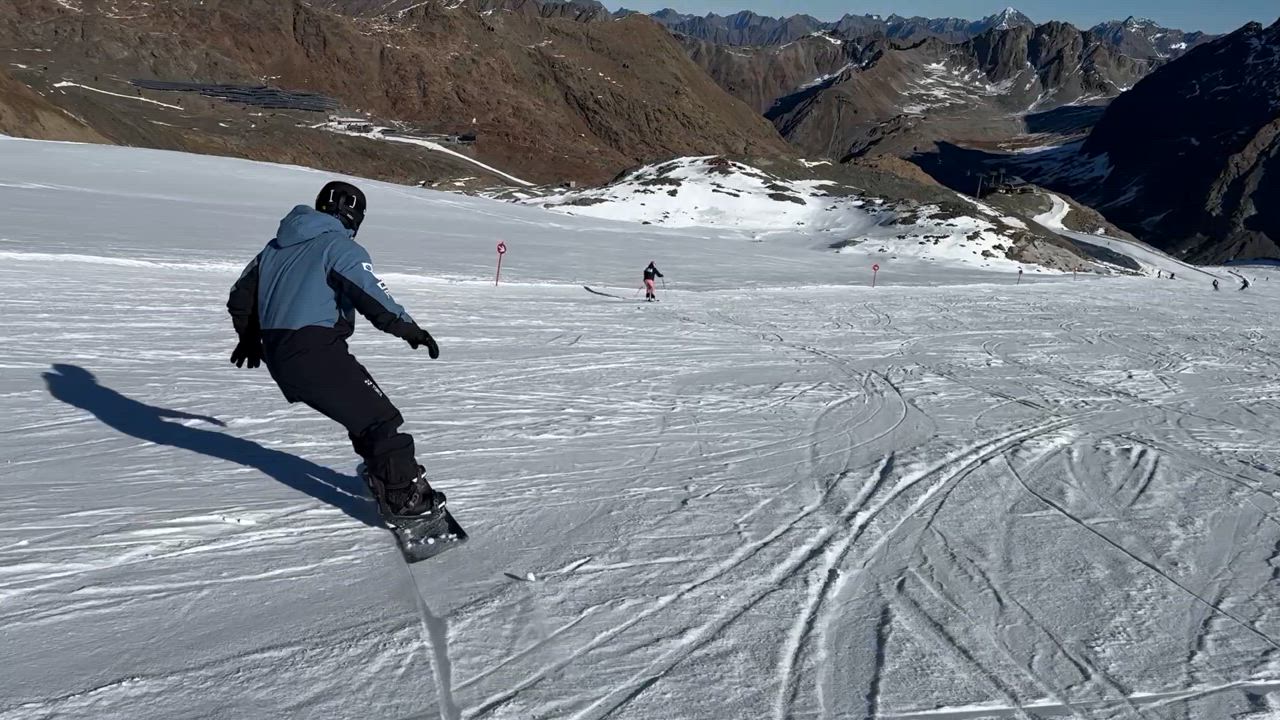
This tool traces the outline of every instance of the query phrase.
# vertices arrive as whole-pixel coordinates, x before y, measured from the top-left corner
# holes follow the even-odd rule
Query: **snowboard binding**
[[[399,514],[393,511],[387,503],[386,490],[380,480],[369,473],[365,465],[361,464],[357,472],[365,482],[378,507],[382,522],[395,536],[406,562],[415,563],[435,556],[467,541],[469,536],[453,517],[446,506],[444,494],[433,490],[431,498],[419,498],[430,505],[422,511],[412,514]]]

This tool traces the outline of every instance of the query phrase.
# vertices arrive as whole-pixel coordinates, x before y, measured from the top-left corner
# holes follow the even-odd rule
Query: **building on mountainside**
[[[1005,194],[1025,194],[1038,192],[1038,187],[1021,177],[1006,175],[1006,171],[1002,168],[979,176],[976,197],[981,198],[994,193]]]
[[[994,188],[995,192],[1005,194],[1021,194],[1032,193],[1036,191],[1036,187],[1023,178],[1015,176],[1011,176],[1003,179]]]

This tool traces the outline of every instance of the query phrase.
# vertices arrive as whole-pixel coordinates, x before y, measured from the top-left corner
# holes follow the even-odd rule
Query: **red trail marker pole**
[[[878,263],[877,264],[873,264],[872,268],[873,272],[873,277],[872,288],[876,287],[878,271],[880,267]]]
[[[500,278],[502,261],[507,249],[505,242],[500,241],[497,245],[498,260],[497,261],[497,271],[495,277],[495,286],[498,286]]]

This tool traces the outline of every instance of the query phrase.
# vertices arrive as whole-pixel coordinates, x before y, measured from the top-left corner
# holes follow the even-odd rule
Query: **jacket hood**
[[[276,236],[273,242],[277,247],[287,247],[305,242],[330,233],[341,233],[343,237],[350,239],[353,235],[336,217],[318,211],[306,205],[298,205],[281,220]]]

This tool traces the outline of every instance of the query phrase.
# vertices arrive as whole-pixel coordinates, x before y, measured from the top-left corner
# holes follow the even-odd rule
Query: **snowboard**
[[[384,525],[394,536],[406,562],[411,564],[429,559],[465,543],[470,538],[446,507],[443,511],[426,518],[393,515],[375,490],[362,465],[358,472],[377,503],[380,517]]]

